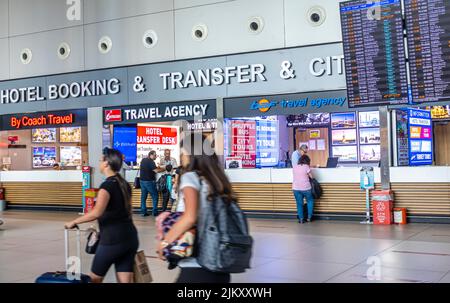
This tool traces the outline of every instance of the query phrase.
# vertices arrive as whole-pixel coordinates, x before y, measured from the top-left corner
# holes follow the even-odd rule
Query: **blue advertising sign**
[[[132,162],[136,163],[137,153],[137,127],[129,127],[115,126],[113,133],[113,147],[121,152],[125,155],[125,161],[128,163]]]
[[[257,145],[256,162],[256,167],[272,167],[277,165],[279,161],[279,136],[278,121],[262,120],[256,120],[257,136],[256,141]]]
[[[409,166],[432,165],[433,161],[433,140],[432,121],[431,112],[426,110],[412,109],[408,109],[408,117],[409,149]]]

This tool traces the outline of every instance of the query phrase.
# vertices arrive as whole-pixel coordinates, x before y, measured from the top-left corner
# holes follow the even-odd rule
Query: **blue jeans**
[[[311,190],[305,191],[294,190],[293,192],[296,200],[298,217],[299,219],[303,219],[304,218],[303,209],[303,199],[306,198],[307,203],[308,215],[307,219],[311,219],[313,215],[314,203],[314,198],[313,198]]]
[[[158,200],[158,192],[156,186],[156,182],[154,181],[144,181],[140,180],[141,190],[141,211],[142,215],[147,213],[147,209],[146,202],[148,195],[149,192],[151,196],[153,204],[153,214],[155,215],[157,214]]]

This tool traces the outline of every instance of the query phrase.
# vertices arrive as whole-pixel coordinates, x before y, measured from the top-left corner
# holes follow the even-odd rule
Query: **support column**
[[[98,168],[99,164],[99,160],[102,155],[103,145],[102,135],[103,133],[103,113],[101,107],[94,108],[87,108],[88,116],[88,144],[89,164],[92,168],[91,179],[91,187],[98,188],[101,184],[103,180],[103,177]]]
[[[219,157],[220,162],[221,160],[221,162],[223,166],[225,162],[224,155],[224,140],[223,129],[225,125],[224,124],[224,105],[223,98],[217,98],[216,101],[216,109],[217,125],[217,129],[215,132],[215,147],[216,153]]]
[[[380,152],[381,152],[380,159],[380,163],[381,185],[383,190],[390,190],[390,172],[391,156],[390,133],[389,112],[387,106],[379,106],[380,120],[380,135],[381,139]]]

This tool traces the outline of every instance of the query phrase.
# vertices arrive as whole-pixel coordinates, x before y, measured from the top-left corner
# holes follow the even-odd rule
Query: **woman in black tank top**
[[[114,263],[116,271],[116,276],[119,283],[129,283],[133,282],[133,268],[135,255],[139,246],[138,235],[132,220],[131,187],[123,178],[119,173],[122,166],[122,154],[117,150],[106,148],[100,161],[99,170],[108,178],[101,184],[96,204],[93,210],[83,216],[71,221],[64,226],[69,229],[73,228],[79,224],[98,220],[100,231],[100,239],[93,262],[90,275],[92,282],[97,283],[101,283],[109,269]]]

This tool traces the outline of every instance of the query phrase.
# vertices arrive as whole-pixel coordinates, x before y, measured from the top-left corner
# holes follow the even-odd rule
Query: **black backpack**
[[[311,188],[312,194],[314,199],[318,199],[322,196],[323,192],[323,191],[320,184],[316,179],[312,178],[310,178]]]
[[[250,267],[250,261],[252,254],[253,239],[249,234],[247,219],[245,215],[236,202],[226,203],[219,197],[215,197],[213,202],[208,201],[197,227],[198,232],[197,243],[197,261],[201,266],[209,271],[227,273],[241,273]]]
[[[165,174],[161,176],[156,183],[156,187],[158,192],[166,192],[168,190],[167,183],[167,174]]]

